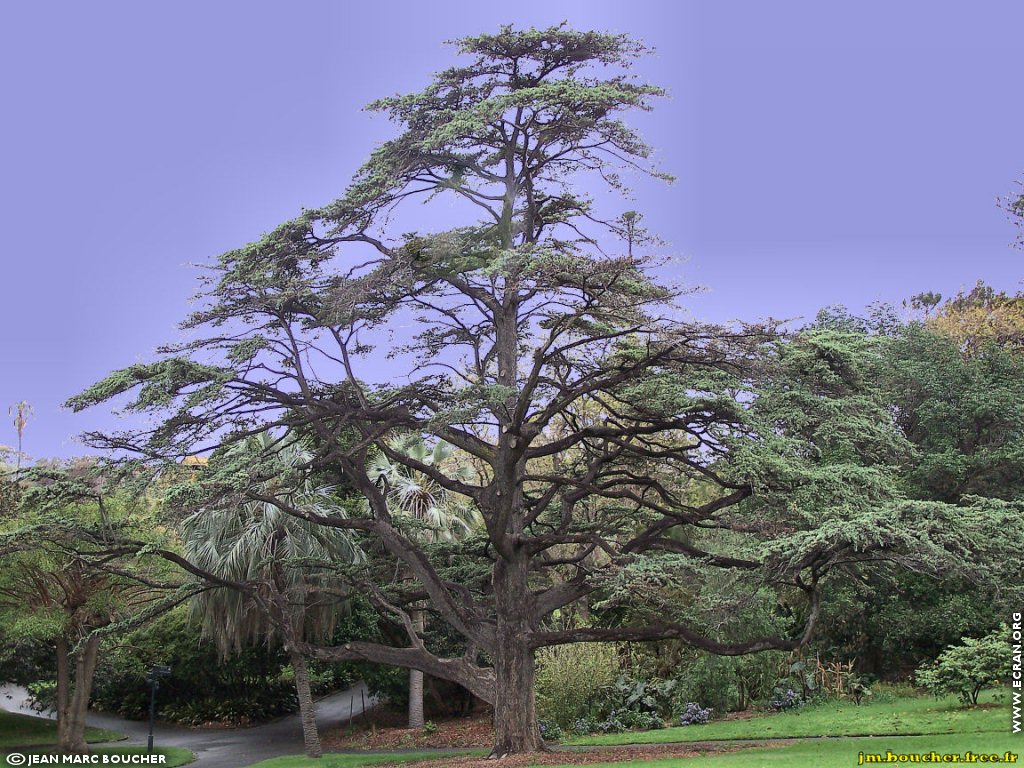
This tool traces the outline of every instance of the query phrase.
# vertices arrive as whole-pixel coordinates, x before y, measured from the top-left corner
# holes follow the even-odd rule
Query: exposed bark
[[[422,728],[425,722],[424,715],[424,678],[422,670],[413,668],[409,670],[408,728]],[[416,610],[411,617],[416,633],[422,633],[425,625],[423,610]]]
[[[534,688],[535,661],[533,648],[530,644],[530,609],[521,597],[527,593],[527,561],[523,559],[509,563],[499,559],[495,566],[494,577],[496,609],[498,623],[495,665],[496,688],[499,693],[494,705],[495,743],[490,756],[498,758],[513,754],[536,751],[543,748],[537,722]]]
[[[424,715],[424,676],[421,670],[413,668],[409,670],[408,705],[408,725],[410,729],[423,727],[425,722]]]
[[[357,641],[334,647],[324,647],[305,644],[300,646],[304,653],[313,658],[330,662],[363,661],[386,664],[408,669],[420,669],[432,676],[458,683],[482,700],[493,706],[496,701],[494,669],[481,667],[466,658],[440,658],[420,648],[398,648],[377,643]]]

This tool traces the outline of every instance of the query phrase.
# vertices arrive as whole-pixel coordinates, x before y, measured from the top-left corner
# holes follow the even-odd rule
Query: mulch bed
[[[438,718],[431,721],[438,727],[437,732],[430,734],[424,733],[423,729],[411,729],[404,727],[407,719],[404,713],[377,710],[355,720],[350,731],[346,725],[321,734],[321,740],[325,749],[345,749],[374,750],[432,748],[489,748],[493,743],[494,734],[490,712],[483,712],[467,717]]]

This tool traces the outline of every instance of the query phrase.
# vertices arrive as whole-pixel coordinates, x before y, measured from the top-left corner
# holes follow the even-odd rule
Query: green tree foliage
[[[872,674],[889,676],[908,674],[923,662],[937,657],[946,646],[956,644],[962,636],[978,637],[987,633],[1004,617],[1014,597],[1006,595],[996,582],[979,583],[961,579],[937,579],[931,575],[894,571],[879,571],[866,575],[863,581],[852,581],[831,592],[823,607],[822,630],[814,645],[826,659],[856,660],[859,670]]]
[[[948,647],[934,662],[920,668],[916,676],[917,682],[935,696],[957,694],[965,706],[978,704],[978,694],[986,687],[997,684],[1008,679],[1010,670],[1009,637],[1009,628],[1004,624],[999,629],[979,639],[964,637],[960,645]]]
[[[944,304],[936,294],[927,300],[932,309],[923,318],[905,321],[883,307],[870,318],[855,318],[841,310],[823,311],[818,326],[856,335],[870,353],[866,358],[866,376],[875,395],[890,414],[909,448],[893,466],[899,493],[919,506],[969,516],[1003,552],[994,552],[977,533],[971,546],[979,549],[979,568],[967,577],[938,570],[910,572],[883,567],[864,574],[833,593],[825,607],[825,632],[819,644],[825,654],[858,659],[866,671],[891,673],[913,668],[965,635],[980,636],[992,630],[1021,598],[1019,579],[1012,574],[1022,566],[1012,542],[1019,541],[1024,470],[1024,363],[1012,344],[986,331],[980,306],[996,299],[984,286]],[[920,505],[919,501],[942,501],[953,507]]]
[[[170,461],[277,426],[310,436],[317,448],[310,470],[338,472],[368,502],[362,514],[320,516],[276,498],[279,509],[325,526],[357,532],[403,565],[415,589],[367,579],[359,588],[405,632],[401,640],[305,648],[323,660],[363,660],[414,668],[458,683],[495,706],[495,756],[538,750],[533,661],[539,648],[591,641],[676,640],[723,656],[797,647],[811,637],[825,586],[886,562],[953,573],[974,568],[962,528],[977,520],[902,499],[890,465],[907,448],[865,374],[866,347],[855,335],[823,331],[785,342],[766,327],[724,328],[680,320],[681,289],[659,283],[639,214],[604,210],[576,186],[586,174],[621,192],[626,172],[665,177],[650,161],[651,150],[625,120],[629,113],[649,109],[662,90],[635,79],[629,68],[645,49],[628,37],[558,28],[477,35],[456,42],[463,59],[420,92],[373,103],[398,126],[397,136],[378,147],[340,200],[290,220],[256,242],[221,256],[200,308],[186,322],[191,341],[167,347],[158,361],[117,371],[70,402],[77,409],[131,393],[127,408],[153,414],[156,427],[133,434],[92,436],[93,443]],[[425,475],[450,493],[473,500],[486,534],[454,545],[419,540],[368,468],[376,455]],[[572,626],[554,621],[557,612],[588,604],[609,610],[656,598],[673,584],[685,602],[685,618],[650,615],[635,623]],[[762,635],[736,621],[714,622],[717,596],[762,590],[778,595],[787,633]],[[395,449],[393,439],[407,433],[453,445],[474,469],[462,478]],[[440,233],[400,229],[409,200],[452,199],[466,224]],[[410,614],[424,602],[465,641],[463,654],[442,656],[427,646]]]
[[[1024,497],[1024,356],[1015,354],[1001,344],[988,343],[966,357],[955,339],[913,323],[887,344],[884,379],[901,429],[917,450],[918,460],[906,475],[909,493],[916,497],[954,502],[971,495],[1011,499]]]
[[[230,583],[203,590],[193,600],[193,614],[202,624],[205,635],[213,639],[224,656],[247,645],[281,642],[291,662],[303,727],[306,755],[316,758],[322,755],[308,668],[298,644],[304,640],[322,641],[332,636],[337,617],[344,609],[344,584],[333,575],[332,567],[361,563],[364,555],[346,531],[320,525],[282,510],[279,504],[315,517],[343,514],[343,510],[332,498],[330,488],[315,486],[302,470],[312,457],[293,437],[277,438],[265,432],[215,456],[207,468],[216,475],[225,474],[251,478],[241,486],[251,498],[237,499],[230,495],[192,513],[182,523],[183,557],[197,568]]]
[[[212,722],[235,725],[245,725],[298,711],[294,677],[290,672],[288,656],[280,646],[248,645],[224,657],[213,642],[202,638],[201,627],[188,619],[189,608],[184,605],[120,637],[99,660],[93,694],[94,706],[133,719],[145,719],[150,702],[146,675],[154,664],[168,665],[173,672],[160,682],[159,703],[160,718],[192,726]],[[353,679],[350,672],[332,668],[318,669],[311,664],[310,675],[318,693]]]
[[[429,475],[398,462],[392,462],[382,453],[370,459],[369,473],[386,492],[387,503],[394,515],[410,517],[421,529],[415,536],[420,542],[452,542],[467,537],[482,528],[482,521],[471,500],[451,493]],[[464,481],[470,478],[470,467],[454,465],[454,448],[441,440],[431,446],[418,435],[405,435],[393,439],[391,447],[413,461],[447,473]],[[422,670],[409,669],[408,728],[422,728],[424,724],[424,679]],[[413,610],[411,616],[416,632],[422,635],[426,626],[424,610]]]
[[[57,717],[59,748],[65,752],[85,752],[85,715],[104,636],[162,599],[175,585],[165,581],[166,569],[135,557],[137,549],[125,549],[120,542],[125,535],[160,537],[152,531],[153,515],[147,500],[129,496],[95,463],[80,461],[68,466],[37,466],[22,473],[22,497],[13,517],[4,522],[0,531],[0,623],[7,641],[35,646],[48,644],[55,652],[55,669],[48,670],[56,679],[54,706]]]

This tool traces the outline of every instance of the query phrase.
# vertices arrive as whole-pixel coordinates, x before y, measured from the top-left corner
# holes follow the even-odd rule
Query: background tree
[[[940,304],[936,302],[934,312],[926,315],[925,324],[929,329],[954,341],[965,357],[973,357],[993,346],[1014,355],[1024,354],[1024,295],[1019,294],[1013,295],[998,291],[979,280],[969,292],[960,291],[956,296]]]
[[[454,542],[471,534],[481,523],[479,516],[467,498],[460,499],[422,472],[391,461],[381,453],[372,458],[369,472],[385,490],[388,503],[394,514],[411,516],[423,526],[417,537],[426,542]],[[394,449],[419,463],[441,470],[464,481],[470,480],[471,472],[467,466],[453,466],[453,448],[440,440],[430,447],[418,434],[395,438],[392,444]],[[409,675],[408,728],[421,728],[424,724],[424,680],[422,670],[410,668]],[[417,634],[426,630],[424,610],[412,610],[412,620]]]
[[[352,537],[342,530],[323,526],[281,511],[278,501],[317,518],[340,513],[328,487],[317,487],[302,470],[311,457],[294,438],[277,438],[265,432],[214,458],[208,469],[215,473],[238,473],[252,481],[244,486],[247,493],[264,497],[260,500],[236,499],[232,494],[220,499],[215,505],[198,509],[183,521],[183,556],[199,569],[232,583],[245,584],[246,591],[222,585],[204,590],[193,599],[193,614],[202,624],[205,634],[215,641],[222,655],[241,651],[244,645],[282,643],[293,669],[306,754],[317,759],[322,754],[308,668],[299,644],[303,640],[322,641],[332,635],[339,614],[344,610],[343,583],[334,575],[336,567],[360,563],[364,557]]]
[[[185,322],[195,340],[169,347],[159,361],[118,371],[70,402],[77,409],[135,390],[128,408],[161,413],[159,426],[139,433],[91,436],[93,443],[157,459],[192,454],[273,426],[302,430],[316,439],[314,466],[339,471],[368,504],[361,516],[318,515],[276,499],[281,510],[324,526],[359,531],[401,562],[420,592],[402,606],[367,588],[407,631],[407,645],[360,642],[307,649],[319,659],[391,663],[457,682],[495,706],[495,757],[539,749],[534,696],[534,659],[537,648],[585,641],[675,639],[720,655],[795,648],[809,639],[819,614],[822,587],[833,577],[865,567],[884,549],[889,560],[951,570],[969,567],[958,536],[977,517],[945,515],[941,505],[903,504],[885,463],[900,449],[884,407],[864,393],[863,374],[851,341],[824,336],[790,348],[772,341],[771,328],[723,328],[680,320],[681,289],[658,284],[638,216],[607,214],[580,186],[588,175],[612,191],[623,191],[623,173],[664,176],[649,164],[650,151],[622,115],[648,108],[661,91],[628,74],[643,47],[625,37],[559,28],[479,35],[456,41],[464,63],[443,72],[421,93],[383,99],[372,105],[399,125],[399,136],[379,146],[344,196],[221,258],[202,309]],[[687,583],[719,572],[741,589],[757,584],[777,592],[792,618],[789,636],[723,635],[714,623],[660,618],[640,624],[563,628],[551,621],[555,611],[604,594],[649,595],[646,583]],[[454,578],[445,559],[419,541],[388,505],[388,492],[367,469],[376,454],[423,474],[449,492],[472,499],[484,522],[487,541],[462,548],[477,567]],[[399,229],[406,201],[443,194],[458,200],[467,225],[431,234]],[[398,433],[451,443],[474,464],[472,480],[455,477],[392,447]],[[422,599],[466,642],[462,656],[441,656],[427,649],[408,612]],[[387,340],[388,361],[373,348],[391,327],[415,329]],[[386,370],[387,383],[369,383]]]
[[[1014,351],[1012,344],[994,340],[982,344],[977,334],[969,347],[941,327],[911,323],[887,341],[884,370],[878,372],[892,402],[897,423],[918,452],[918,459],[907,470],[908,493],[914,497],[959,503],[962,498],[972,495],[1007,499],[1024,498],[1024,355]]]
[[[841,309],[821,312],[817,325],[852,335],[869,354],[864,361],[865,377],[874,393],[886,407],[907,444],[902,460],[893,465],[900,491],[908,499],[942,501],[978,515],[981,522],[987,514],[1008,524],[1006,532],[992,535],[995,539],[1019,536],[1018,519],[1013,511],[1024,496],[1019,478],[1024,474],[1024,398],[1022,360],[1014,345],[990,333],[987,312],[976,312],[982,302],[993,299],[993,291],[980,284],[973,292],[945,302],[936,294],[923,294],[914,301],[926,310],[922,318],[901,319],[884,306],[868,318],[853,317]],[[1022,596],[1010,572],[1021,565],[1019,556],[1008,551],[1003,574],[982,570],[968,575],[877,568],[833,592],[823,609],[826,619],[820,643],[827,652],[858,661],[860,670],[878,674],[903,673],[934,657],[964,635],[981,636],[993,630]]]
[[[1006,651],[1009,628],[1004,624],[988,635],[979,639],[964,637],[959,645],[949,647],[931,664],[921,668],[916,675],[917,682],[935,696],[957,694],[965,706],[978,705],[978,696],[983,688],[1009,680],[1011,673],[1010,658]]]
[[[8,411],[9,415],[13,416],[13,421],[17,436],[16,469],[16,477],[20,476],[21,464],[23,456],[23,438],[25,429],[29,419],[33,415],[34,411],[31,405],[26,401],[21,401],[16,404],[9,407]]]
[[[0,621],[10,641],[50,644],[55,652],[55,704],[59,749],[66,753],[83,753],[88,750],[84,739],[85,718],[104,632],[158,602],[173,585],[164,580],[162,568],[144,561],[128,561],[125,551],[115,543],[118,537],[140,533],[153,521],[146,501],[123,494],[89,462],[78,462],[70,467],[46,466],[30,469],[23,478],[25,490],[15,516],[0,527]]]
[[[1008,214],[1014,224],[1018,229],[1018,233],[1016,241],[1017,247],[1024,248],[1024,192],[1013,193],[1000,200],[1000,204]],[[1018,182],[1019,187],[1024,188],[1024,182]]]

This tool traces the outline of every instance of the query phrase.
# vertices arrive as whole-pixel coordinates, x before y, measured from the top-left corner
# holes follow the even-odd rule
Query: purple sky
[[[174,325],[186,314],[198,264],[252,239],[299,211],[334,199],[389,126],[360,108],[375,97],[419,88],[454,59],[443,39],[497,29],[501,22],[544,27],[567,19],[574,27],[631,33],[658,49],[636,71],[672,92],[656,111],[635,120],[678,181],[671,187],[640,185],[635,205],[680,257],[682,279],[710,290],[692,299],[691,312],[705,319],[812,316],[822,305],[894,300],[928,289],[950,294],[980,278],[1003,290],[1019,290],[1024,254],[1009,247],[1015,231],[995,203],[1024,173],[1024,109],[1019,79],[1024,2],[855,2],[570,2],[523,0],[514,4],[379,2],[23,2],[0,7],[0,209],[4,330],[0,337],[0,445],[17,440],[6,407],[25,398],[37,411],[25,434],[25,449],[36,458],[81,453],[73,435],[114,421],[102,408],[79,416],[60,409],[60,402],[115,368],[149,358],[157,344],[179,337]]]

